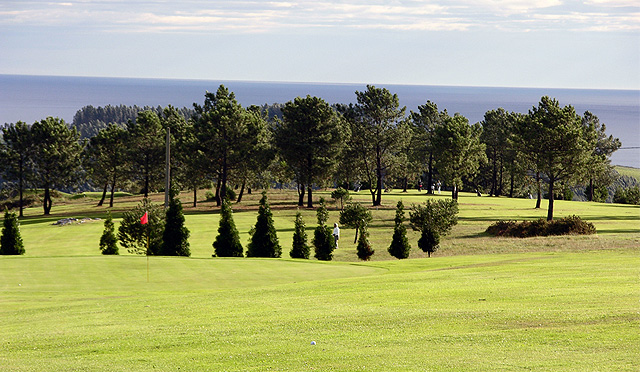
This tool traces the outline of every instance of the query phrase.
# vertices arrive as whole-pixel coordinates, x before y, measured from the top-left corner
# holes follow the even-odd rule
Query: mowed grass
[[[640,211],[639,207],[592,203],[556,202],[557,216],[576,214],[594,223],[599,232],[596,236],[517,239],[487,237],[482,231],[496,219],[518,220],[545,217],[547,209],[533,210],[535,201],[460,195],[460,224],[443,240],[441,249],[429,260],[417,248],[417,232],[409,232],[413,258],[395,261],[386,251],[392,232],[395,202],[401,198],[407,207],[426,200],[424,193],[385,193],[382,207],[372,211],[371,240],[376,253],[372,262],[357,261],[352,230],[345,229],[333,262],[284,259],[210,258],[218,222],[218,211],[208,202],[195,209],[188,206],[190,194],[183,194],[187,225],[191,231],[192,258],[149,257],[149,279],[147,283],[147,258],[128,254],[111,257],[99,256],[98,241],[103,228],[102,220],[60,227],[50,224],[63,216],[102,217],[106,208],[94,206],[95,200],[54,204],[54,217],[42,218],[40,209],[29,209],[21,227],[27,254],[20,257],[0,257],[0,370],[23,371],[152,371],[200,370],[205,371],[513,371],[637,371],[640,367]],[[292,194],[273,191],[270,198],[284,257],[288,257],[295,213],[291,206]],[[235,209],[234,217],[244,243],[255,220],[258,195],[253,194]],[[137,203],[137,197],[122,197],[116,203],[115,216]],[[315,211],[302,209],[310,238],[315,226]],[[338,210],[330,212],[330,222],[337,221]],[[355,199],[371,201],[363,191]]]

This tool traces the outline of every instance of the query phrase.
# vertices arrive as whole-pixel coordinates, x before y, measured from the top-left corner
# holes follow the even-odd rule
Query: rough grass
[[[385,193],[382,207],[374,210],[371,237],[375,261],[364,263],[357,261],[352,230],[343,229],[341,243],[334,262],[282,259],[210,258],[218,222],[217,208],[206,202],[195,208],[189,207],[191,193],[182,195],[190,231],[192,258],[150,257],[148,283],[145,257],[130,255],[106,257],[99,255],[98,243],[103,227],[102,221],[59,227],[50,224],[63,217],[103,217],[106,209],[89,198],[56,201],[52,217],[42,217],[40,208],[30,208],[20,224],[27,254],[19,257],[0,257],[0,370],[21,371],[174,371],[178,370],[227,371],[457,371],[461,370],[514,371],[637,371],[640,367],[639,303],[640,251],[640,206],[558,201],[556,205],[557,217],[576,214],[595,225],[598,233],[593,236],[518,238],[492,238],[483,232],[490,223],[502,219],[519,220],[545,217],[546,210],[533,210],[535,201],[460,195],[460,221],[430,260],[416,248],[417,233],[408,231],[413,250],[409,260],[394,260],[385,250],[391,240],[395,202],[401,198],[407,207],[425,200],[425,194]],[[295,217],[291,193],[272,191],[270,199],[284,258],[290,249]],[[249,228],[255,223],[259,195],[254,194],[235,207],[235,220],[246,246]],[[122,211],[137,204],[139,197],[120,196],[113,211],[117,223]],[[301,209],[310,235],[315,223],[315,210]],[[370,196],[362,192],[354,198],[370,203]],[[338,211],[333,209],[329,221],[337,221]]]

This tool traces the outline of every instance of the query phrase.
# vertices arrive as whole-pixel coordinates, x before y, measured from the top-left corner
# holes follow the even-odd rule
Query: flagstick
[[[146,250],[147,256],[147,281],[149,284],[149,228],[147,225],[147,252]]]

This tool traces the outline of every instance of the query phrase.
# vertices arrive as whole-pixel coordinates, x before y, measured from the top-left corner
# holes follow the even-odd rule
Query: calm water
[[[112,105],[164,106],[191,107],[194,102],[203,103],[205,91],[215,91],[220,84],[227,86],[242,105],[284,103],[297,97],[309,95],[321,97],[330,103],[346,103],[355,102],[355,92],[367,89],[365,84],[323,84],[189,80],[102,78],[0,75],[0,123],[13,123],[20,120],[30,123],[49,116],[58,116],[71,123],[76,111],[87,105],[99,106]],[[481,121],[486,111],[502,107],[506,110],[525,113],[545,95],[558,99],[561,105],[573,105],[579,113],[589,110],[596,115],[606,124],[608,133],[620,138],[624,147],[612,156],[612,163],[640,168],[640,90],[595,90],[516,88],[387,85],[379,85],[398,95],[402,104],[409,110],[416,110],[418,106],[429,100],[436,103],[441,110],[446,109],[451,114],[458,112],[469,118],[471,123]]]

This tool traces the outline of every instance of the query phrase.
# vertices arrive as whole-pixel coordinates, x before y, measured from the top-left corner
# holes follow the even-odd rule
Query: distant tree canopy
[[[123,106],[84,107],[77,112],[71,125],[58,118],[47,118],[30,125],[22,122],[4,126],[0,143],[0,173],[3,189],[19,195],[19,200],[11,204],[23,208],[22,193],[26,188],[41,188],[44,213],[49,215],[52,205],[51,190],[102,190],[101,206],[111,190],[109,206],[113,206],[115,190],[147,194],[164,189],[167,132],[170,132],[171,187],[193,190],[193,205],[197,205],[198,189],[214,185],[216,202],[220,204],[230,190],[240,189],[237,202],[241,202],[244,191],[276,184],[280,187],[297,187],[299,194],[298,204],[313,207],[313,189],[327,185],[369,190],[374,207],[381,204],[382,192],[399,186],[404,190],[425,181],[427,192],[433,192],[436,183],[451,191],[454,200],[460,190],[516,197],[537,195],[537,208],[543,195],[550,195],[548,218],[553,218],[553,201],[579,189],[590,200],[613,200],[615,187],[610,184],[624,180],[611,168],[610,157],[621,145],[619,140],[607,134],[605,124],[587,110],[582,117],[570,106],[561,107],[555,99],[545,97],[526,114],[509,112],[501,108],[488,111],[481,122],[473,124],[460,114],[449,115],[446,109],[440,110],[435,102],[428,101],[407,115],[395,93],[369,85],[363,92],[355,91],[355,104],[330,104],[318,97],[299,97],[283,104],[277,103],[243,108],[233,93],[221,84],[215,93],[206,92],[203,105],[194,104],[193,108]],[[361,218],[346,225],[360,231]],[[619,184],[624,190],[635,185]],[[353,212],[348,204],[346,214]]]

